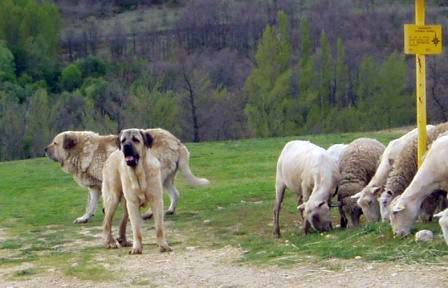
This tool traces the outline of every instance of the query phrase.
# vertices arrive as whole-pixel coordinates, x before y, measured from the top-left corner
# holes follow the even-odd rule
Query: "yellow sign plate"
[[[442,29],[441,25],[422,25],[404,24],[404,50],[405,54],[420,54],[424,55],[429,54],[442,54]]]

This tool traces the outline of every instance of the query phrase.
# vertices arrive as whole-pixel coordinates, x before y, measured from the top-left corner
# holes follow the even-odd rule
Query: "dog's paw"
[[[142,217],[143,220],[148,220],[152,218],[153,216],[154,215],[150,212],[143,214]]]
[[[172,250],[172,249],[168,244],[164,244],[159,246],[159,251],[163,253],[164,252],[171,252]]]
[[[116,239],[120,246],[123,247],[130,247],[132,246],[132,242],[130,242],[125,239],[118,238]]]
[[[112,240],[113,241],[106,241],[104,244],[105,248],[108,249],[117,249],[118,247],[117,243],[116,242]]]
[[[83,224],[88,222],[90,218],[88,217],[83,216],[81,217],[80,217],[76,219],[75,219],[73,223],[76,224]]]
[[[143,248],[141,247],[137,248],[132,248],[129,252],[130,256],[131,255],[143,254],[142,253]]]

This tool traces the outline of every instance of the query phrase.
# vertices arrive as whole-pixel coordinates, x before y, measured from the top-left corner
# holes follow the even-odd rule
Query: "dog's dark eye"
[[[133,137],[132,140],[133,142],[138,143],[140,142],[137,138]]]
[[[55,142],[52,143],[55,145],[57,145],[57,143]]]

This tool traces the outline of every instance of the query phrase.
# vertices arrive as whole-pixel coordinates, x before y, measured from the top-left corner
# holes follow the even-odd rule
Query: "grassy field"
[[[297,213],[295,196],[288,190],[281,216],[283,239],[275,240],[272,234],[272,213],[276,159],[285,143],[296,137],[189,144],[192,169],[196,175],[207,178],[213,182],[211,186],[199,189],[187,186],[180,175],[177,181],[181,199],[176,215],[166,217],[170,233],[168,240],[175,250],[180,250],[193,246],[203,248],[214,248],[229,245],[242,248],[245,252],[240,260],[252,263],[285,265],[305,260],[318,261],[329,258],[339,258],[350,259],[359,256],[368,261],[397,261],[405,263],[421,262],[426,263],[447,260],[448,248],[442,240],[439,226],[435,223],[418,225],[417,229],[426,228],[435,232],[436,240],[430,243],[415,243],[412,237],[394,240],[390,227],[385,224],[369,224],[353,230],[337,230],[327,233],[313,233],[305,237],[299,230],[301,224]],[[63,173],[56,163],[44,158],[30,160],[0,163],[0,270],[19,266],[7,277],[18,278],[54,269],[78,278],[100,280],[108,277],[107,267],[98,262],[98,255],[109,253],[127,255],[127,249],[111,251],[101,248],[101,229],[102,213],[100,208],[92,221],[84,225],[76,225],[71,222],[84,212],[86,192],[75,184],[69,175]],[[364,135],[353,133],[347,134],[301,137],[324,147],[337,143],[347,143],[356,138]],[[396,131],[366,134],[385,143],[401,134]],[[154,249],[153,233],[145,232],[145,249]],[[338,219],[336,209],[334,213],[335,225]],[[153,225],[151,220],[146,226],[150,229]],[[33,263],[32,268],[28,268],[27,263]]]

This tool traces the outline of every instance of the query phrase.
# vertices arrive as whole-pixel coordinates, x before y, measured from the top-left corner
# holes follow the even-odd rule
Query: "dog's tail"
[[[194,186],[206,186],[211,182],[205,178],[199,178],[194,175],[190,169],[189,162],[190,154],[186,146],[182,144],[179,150],[179,157],[178,166],[184,176],[188,182],[189,183]]]

